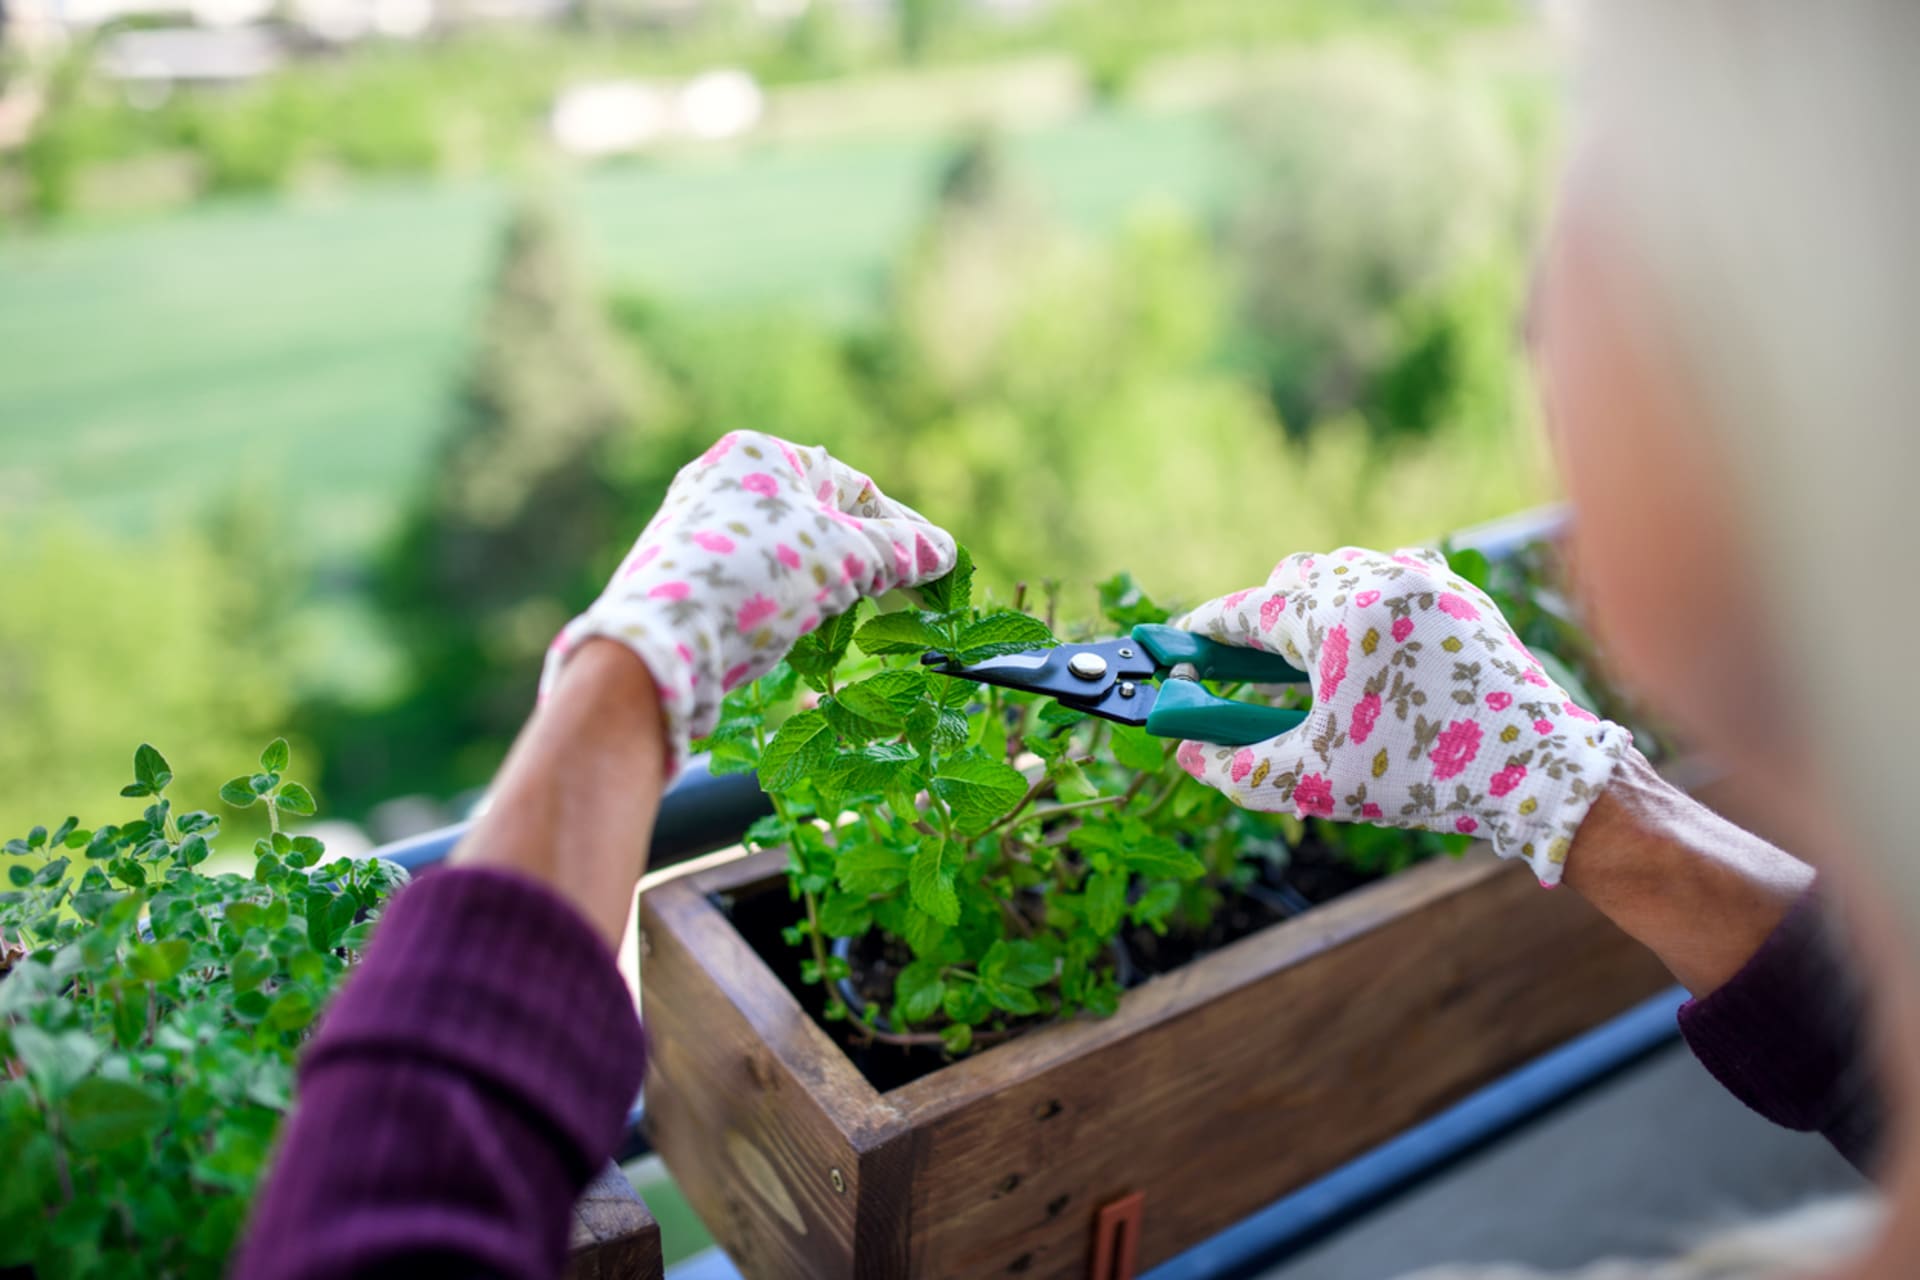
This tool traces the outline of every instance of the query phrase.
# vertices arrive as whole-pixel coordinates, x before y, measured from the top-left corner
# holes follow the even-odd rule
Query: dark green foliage
[[[964,1053],[1034,1019],[1110,1013],[1118,1004],[1113,942],[1126,929],[1202,928],[1223,898],[1255,873],[1247,858],[1280,854],[1301,825],[1289,817],[1245,813],[1171,764],[1171,746],[1137,730],[1088,719],[1044,699],[934,675],[918,662],[928,649],[971,659],[1054,643],[1046,623],[1022,611],[974,606],[971,559],[964,553],[954,573],[919,590],[919,606],[828,622],[769,676],[728,696],[719,728],[706,744],[724,771],[757,770],[778,811],[747,834],[750,845],[787,848],[791,889],[804,910],[788,939],[809,949],[803,975],[813,983],[847,977],[853,966],[831,952],[834,939],[855,939],[854,957],[891,946],[905,960],[890,997],[868,1005],[859,1034]],[[1111,627],[1167,616],[1123,574],[1101,590]],[[853,1013],[835,987],[825,999],[829,1019],[848,1020]]]
[[[42,1278],[215,1275],[223,1272],[294,1086],[294,1057],[314,1017],[334,992],[404,871],[378,860],[321,862],[321,841],[280,831],[279,814],[313,812],[307,788],[287,778],[288,744],[278,739],[260,755],[259,772],[236,778],[221,790],[228,802],[265,808],[269,834],[256,842],[251,875],[205,870],[221,820],[208,812],[175,813],[166,795],[172,771],[158,750],[142,744],[124,794],[152,800],[138,818],[88,831],[72,820],[7,843],[8,887],[0,896],[0,1182],[0,1268],[29,1264]]]

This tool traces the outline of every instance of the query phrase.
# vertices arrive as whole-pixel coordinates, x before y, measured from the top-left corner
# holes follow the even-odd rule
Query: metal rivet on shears
[[[1134,652],[1132,648],[1128,647],[1123,647],[1118,650],[1118,656],[1123,659],[1130,659],[1134,657]]]
[[[1093,652],[1084,651],[1075,654],[1068,660],[1068,670],[1074,677],[1084,680],[1097,680],[1107,673],[1107,663],[1101,655]]]
[[[1119,682],[1118,689],[1119,696],[1123,698],[1131,698],[1135,696],[1136,690],[1135,683],[1128,681]]]

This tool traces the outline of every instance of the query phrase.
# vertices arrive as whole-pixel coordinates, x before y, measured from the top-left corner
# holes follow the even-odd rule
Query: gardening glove
[[[934,579],[954,567],[955,539],[907,507],[884,496],[870,479],[816,447],[804,447],[755,431],[729,433],[677,474],[660,508],[595,604],[561,630],[548,651],[541,680],[542,698],[551,690],[569,654],[590,637],[606,636],[631,648],[648,667],[658,688],[674,772],[687,757],[689,740],[712,731],[723,693],[773,667],[799,637],[862,598]]]
[[[1525,858],[1544,886],[1557,884],[1573,836],[1631,742],[1630,732],[1579,707],[1550,679],[1483,592],[1451,573],[1440,553],[1416,548],[1389,554],[1347,547],[1326,555],[1296,554],[1278,563],[1264,587],[1238,591],[1201,606],[1177,624],[1225,643],[1276,652],[1310,674],[1314,705],[1309,718],[1288,733],[1243,749],[1185,741],[1176,756],[1190,774],[1248,808],[1414,829],[1458,832],[1488,837],[1499,856]]]

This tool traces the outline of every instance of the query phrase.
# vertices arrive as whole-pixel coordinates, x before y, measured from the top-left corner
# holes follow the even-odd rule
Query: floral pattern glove
[[[550,647],[542,675],[541,696],[549,692],[569,654],[590,637],[605,636],[627,645],[647,664],[659,691],[674,772],[686,759],[690,739],[712,731],[723,693],[770,670],[800,636],[867,596],[932,580],[954,567],[955,540],[911,509],[886,497],[870,479],[816,447],[802,447],[760,432],[730,432],[677,474],[660,508],[597,601],[563,629]]]
[[[1467,833],[1487,837],[1502,857],[1524,857],[1544,885],[1557,885],[1573,836],[1631,742],[1630,732],[1579,707],[1550,679],[1484,593],[1451,573],[1439,553],[1415,548],[1392,554],[1347,547],[1327,555],[1296,554],[1278,563],[1264,587],[1238,591],[1197,608],[1178,625],[1223,642],[1277,652],[1309,674],[1315,704],[1308,720],[1268,742],[1241,748],[1183,742],[1177,757],[1190,774],[1248,808],[1406,828]]]

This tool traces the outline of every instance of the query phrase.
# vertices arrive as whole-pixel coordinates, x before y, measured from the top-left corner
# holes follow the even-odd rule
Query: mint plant
[[[715,772],[756,771],[776,810],[746,833],[750,848],[785,847],[790,889],[802,913],[785,940],[806,950],[802,980],[826,985],[825,1017],[852,1023],[855,1036],[894,1044],[933,1045],[958,1055],[1034,1022],[1116,1009],[1120,988],[1115,943],[1125,929],[1203,928],[1224,899],[1256,877],[1261,858],[1281,859],[1302,828],[1293,817],[1243,812],[1172,764],[1173,746],[1140,730],[1089,718],[1045,698],[934,674],[919,661],[930,650],[967,662],[1056,643],[1052,602],[1036,617],[1020,588],[1010,607],[974,606],[971,561],[963,550],[954,573],[920,590],[919,607],[866,615],[860,609],[824,623],[767,676],[728,695],[718,727],[706,742]],[[1114,629],[1168,616],[1123,575],[1101,586],[1103,612]]]
[[[136,819],[87,831],[73,818],[6,843],[6,885],[0,895],[0,1231],[0,1267],[29,1264],[40,1277],[212,1275],[223,1271],[293,1088],[295,1055],[315,1016],[340,984],[404,870],[379,860],[325,862],[322,841],[282,830],[282,818],[314,813],[310,790],[287,777],[289,746],[278,739],[260,755],[258,770],[231,780],[219,793],[229,805],[263,810],[267,831],[254,842],[250,874],[212,870],[223,819],[207,810],[176,812],[167,794],[173,773],[158,750],[142,744],[122,796],[150,801]]]

